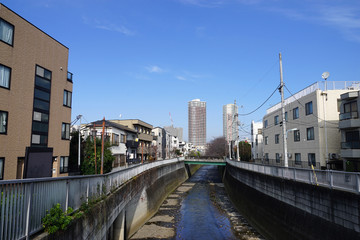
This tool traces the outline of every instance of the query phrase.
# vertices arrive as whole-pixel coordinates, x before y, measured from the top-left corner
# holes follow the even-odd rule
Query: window
[[[10,88],[11,69],[11,68],[5,66],[0,64],[0,87],[8,89]]]
[[[293,109],[293,119],[298,119],[299,117],[299,108],[297,107]]]
[[[64,90],[63,103],[64,106],[71,107],[72,93],[66,90]]]
[[[264,127],[265,129],[268,125],[268,120],[265,120],[264,123]]]
[[[121,135],[121,141],[120,139],[121,143],[126,143],[126,135],[122,134]]]
[[[68,171],[68,167],[69,157],[65,156],[67,157],[61,156],[60,159],[60,173],[67,173]]]
[[[70,124],[66,123],[62,123],[62,131],[61,133],[62,139],[67,140],[71,139],[70,138]]]
[[[119,136],[120,138],[119,134],[117,134],[113,133],[112,136],[112,145],[119,146]]]
[[[279,117],[277,114],[274,118],[274,125],[278,125],[279,123]]]
[[[347,103],[344,104],[344,113],[355,112],[357,112],[357,102],[355,101]]]
[[[268,136],[266,136],[264,140],[266,146],[267,144],[268,146]]]
[[[308,115],[313,113],[313,106],[312,101],[305,104],[305,114]]]
[[[0,157],[0,180],[3,180],[4,178],[4,174],[3,176],[4,172],[4,168],[5,158],[4,157]]]
[[[47,146],[48,140],[48,139],[47,135],[33,134],[32,133],[32,138],[31,143],[34,145],[42,145]]]
[[[295,164],[297,165],[301,165],[301,154],[299,153],[295,153]]]
[[[0,134],[7,134],[7,128],[8,116],[8,112],[2,111],[0,111]]]
[[[11,24],[0,18],[0,40],[12,46],[13,44],[14,26]]]
[[[269,154],[267,153],[265,153],[265,161],[269,161]]]
[[[314,127],[310,127],[312,128],[307,128],[307,140],[314,140]]]
[[[275,144],[279,144],[279,134],[276,134],[275,137]]]
[[[275,154],[276,162],[276,163],[280,163],[280,155],[281,154],[277,153]]]
[[[315,153],[308,153],[308,165],[311,166],[311,165],[316,166],[316,164]]]
[[[352,142],[359,141],[359,131],[349,131],[345,133],[345,136],[346,142]]]
[[[294,142],[296,142],[300,141],[300,131],[298,130],[294,130]]]
[[[288,112],[285,112],[285,120],[287,123],[288,119]]]

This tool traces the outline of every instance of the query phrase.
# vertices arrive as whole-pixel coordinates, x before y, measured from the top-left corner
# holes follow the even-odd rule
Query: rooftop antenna
[[[173,120],[171,116],[171,113],[169,111],[169,115],[171,122],[172,125],[171,125],[173,128]]]

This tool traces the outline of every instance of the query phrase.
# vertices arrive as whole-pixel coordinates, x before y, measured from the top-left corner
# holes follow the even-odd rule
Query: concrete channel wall
[[[198,165],[186,165],[183,161],[160,166],[149,170],[131,179],[101,201],[89,207],[81,218],[74,220],[65,232],[59,232],[52,236],[44,234],[36,239],[127,239],[132,235],[156,213],[161,204],[172,191],[186,180],[198,169]]]
[[[358,194],[318,186],[275,177],[242,169],[228,164],[223,179],[227,190],[233,202],[240,211],[267,239],[360,239],[360,199]]]

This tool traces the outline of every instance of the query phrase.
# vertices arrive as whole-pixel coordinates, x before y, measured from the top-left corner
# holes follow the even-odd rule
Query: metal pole
[[[101,157],[101,173],[99,174],[103,174],[103,170],[104,154],[104,139],[105,123],[105,117],[103,118],[102,131],[102,142]]]
[[[326,152],[325,156],[326,166],[328,170],[330,166],[329,167],[328,160],[329,162],[328,155],[328,151],[327,134],[326,117],[326,106],[325,101],[327,101],[327,81],[326,81],[327,79],[325,78],[325,98],[323,106],[324,108],[324,122],[325,138],[325,142]]]
[[[97,160],[96,145],[96,132],[95,123],[94,126],[94,152],[95,166],[95,174],[97,174]]]
[[[284,85],[283,80],[282,61],[282,57],[280,52],[279,54],[280,72],[280,83],[281,101],[282,119],[283,140],[284,156],[284,166],[287,167],[288,167],[288,163],[287,148],[286,129],[285,113],[284,102],[284,94],[283,87]]]
[[[79,134],[78,139],[78,169],[80,169],[80,157],[81,145],[81,141],[80,143],[81,138],[80,135],[81,135],[80,131],[81,127],[81,119],[82,115],[79,115],[79,118],[80,122],[78,136]]]

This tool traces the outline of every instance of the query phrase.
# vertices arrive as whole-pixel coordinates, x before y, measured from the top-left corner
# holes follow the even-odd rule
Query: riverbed
[[[246,220],[233,206],[227,195],[218,170],[218,166],[202,166],[195,174],[168,196],[161,206],[158,212],[141,228],[130,239],[228,239],[247,239],[251,240],[264,239]]]

